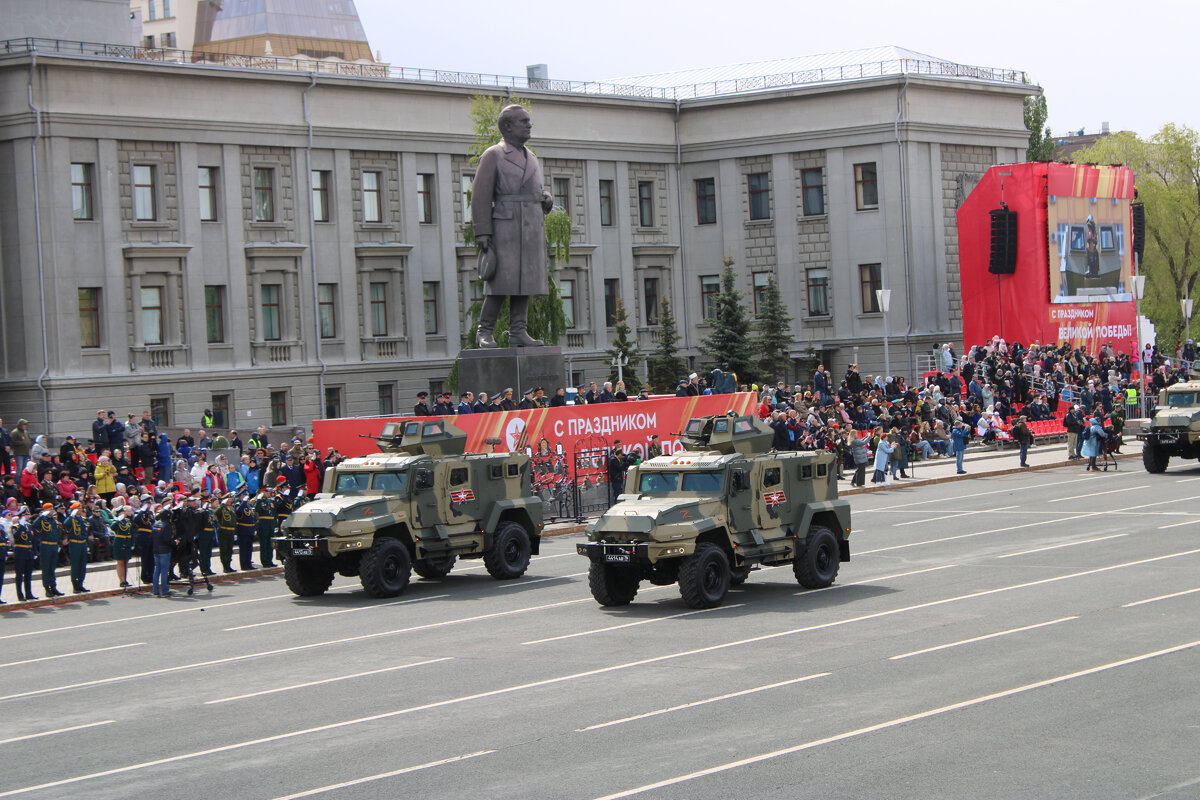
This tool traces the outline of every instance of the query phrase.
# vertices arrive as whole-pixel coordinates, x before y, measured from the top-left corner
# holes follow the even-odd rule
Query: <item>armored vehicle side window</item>
[[[825,477],[827,474],[827,465],[823,463],[817,464],[817,473],[818,477]]]
[[[728,420],[723,419],[715,421],[713,431],[715,433],[724,433],[729,431],[729,424]]]
[[[367,488],[369,475],[365,473],[342,473],[337,475],[336,492],[344,492],[365,491]]]
[[[507,467],[507,474],[510,476],[517,476],[519,473],[519,468],[517,464],[509,464]]]
[[[754,432],[755,428],[752,422],[747,419],[740,419],[734,422],[734,433],[741,433]]]
[[[806,464],[801,467],[801,479],[812,479],[812,464]]]
[[[467,483],[468,479],[468,471],[466,467],[452,469],[450,473],[450,486],[458,486]]]
[[[1168,393],[1168,402],[1169,406],[1190,406],[1195,404],[1195,393],[1187,392],[1179,393]]]
[[[711,493],[720,491],[722,484],[722,472],[698,472],[696,473],[684,473],[682,481],[682,491],[689,492],[702,492]]]
[[[703,419],[691,419],[689,422],[685,430],[686,434],[697,435],[702,433],[704,421]]]
[[[386,472],[373,475],[372,488],[376,490],[394,492],[404,491],[407,484],[407,473],[401,472]]]
[[[664,494],[675,491],[678,485],[679,473],[642,473],[639,484],[639,493]]]
[[[405,425],[404,432],[404,436],[412,436],[417,434],[419,427],[420,423],[416,422],[409,422]]]
[[[444,424],[440,421],[439,422],[427,423],[424,428],[423,435],[425,437],[435,436],[444,434],[445,432]]]
[[[763,487],[771,487],[777,485],[781,482],[781,469],[775,466],[774,468],[766,469],[763,474]]]
[[[498,479],[502,477],[502,467],[499,465],[493,465],[490,469],[490,477],[494,479]]]

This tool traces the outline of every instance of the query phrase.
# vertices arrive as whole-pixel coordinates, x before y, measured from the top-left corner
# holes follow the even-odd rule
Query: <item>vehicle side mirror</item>
[[[434,483],[432,471],[427,469],[419,469],[416,474],[415,488],[419,491],[424,491],[433,488]]]

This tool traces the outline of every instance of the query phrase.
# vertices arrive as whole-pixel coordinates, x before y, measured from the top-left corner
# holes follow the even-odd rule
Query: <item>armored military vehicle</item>
[[[542,500],[531,495],[530,457],[519,453],[465,453],[466,434],[451,423],[438,419],[387,423],[377,440],[381,453],[347,460],[326,470],[321,493],[287,517],[274,544],[285,559],[285,578],[290,589],[300,597],[324,594],[336,574],[359,577],[366,593],[373,597],[399,596],[406,588],[412,571],[429,580],[448,576],[457,559],[482,559],[489,574],[496,579],[513,579],[525,574],[531,555],[538,554],[543,523]]]
[[[822,588],[833,584],[842,561],[849,561],[850,503],[837,497],[835,454],[821,451],[768,452],[772,435],[755,418],[729,415],[691,419],[680,437],[685,450],[656,457],[628,470],[625,494],[587,530],[587,542],[577,545],[577,552],[590,558],[589,583],[593,596],[603,606],[624,606],[633,600],[643,579],[660,586],[677,583],[685,604],[696,609],[720,606],[730,585],[740,585],[759,566],[791,566],[801,587]]]
[[[1188,381],[1177,383],[1160,392],[1157,410],[1149,423],[1137,437],[1143,441],[1143,465],[1149,473],[1160,473],[1165,471],[1172,456],[1190,459],[1200,458],[1200,369],[1192,368]]]

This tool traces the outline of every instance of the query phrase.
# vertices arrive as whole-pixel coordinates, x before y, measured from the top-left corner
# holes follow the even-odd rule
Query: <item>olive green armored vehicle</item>
[[[1159,395],[1158,407],[1149,423],[1137,437],[1143,441],[1143,463],[1146,470],[1151,473],[1165,472],[1171,457],[1190,459],[1200,458],[1200,370],[1192,368],[1188,381],[1177,383],[1161,391]]]
[[[285,558],[285,577],[289,588],[300,597],[324,594],[336,574],[359,577],[366,593],[374,598],[400,595],[408,585],[412,571],[429,580],[448,576],[457,559],[482,559],[490,576],[501,580],[517,578],[525,573],[531,556],[538,553],[543,525],[542,501],[531,494],[532,473],[529,456],[518,453],[465,453],[466,434],[449,422],[433,419],[388,423],[378,438],[381,453],[347,460],[326,470],[321,493],[287,517],[274,544]]]
[[[821,589],[834,583],[841,561],[849,561],[850,503],[837,497],[835,454],[823,451],[769,452],[772,435],[753,417],[729,416],[693,418],[680,436],[685,451],[656,457],[628,470],[625,495],[587,529],[587,541],[576,546],[578,553],[590,558],[589,581],[592,594],[602,606],[624,606],[633,600],[643,579],[660,586],[677,582],[684,602],[694,609],[720,606],[730,586],[745,582],[751,570],[764,566],[790,566],[801,587]]]

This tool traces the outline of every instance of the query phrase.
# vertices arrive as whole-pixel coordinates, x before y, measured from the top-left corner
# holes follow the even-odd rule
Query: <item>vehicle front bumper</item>
[[[584,542],[577,544],[577,553],[587,557],[594,563],[617,564],[652,564],[664,558],[682,557],[694,553],[694,542],[630,542],[626,543],[602,542]]]

